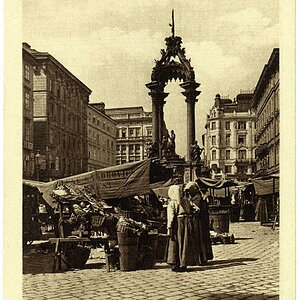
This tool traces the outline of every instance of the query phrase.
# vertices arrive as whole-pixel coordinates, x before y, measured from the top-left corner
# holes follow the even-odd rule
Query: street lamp
[[[35,155],[36,171],[36,180],[39,181],[40,179],[40,163],[41,155],[39,150],[37,150],[37,154]]]

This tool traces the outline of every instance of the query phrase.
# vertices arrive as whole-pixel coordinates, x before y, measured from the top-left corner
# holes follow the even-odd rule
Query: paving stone
[[[230,224],[230,231],[238,238],[252,238],[248,240],[239,240],[233,245],[213,245],[214,259],[207,266],[191,267],[188,273],[175,273],[170,271],[170,267],[164,263],[157,264],[156,269],[127,272],[107,272],[105,268],[77,270],[60,273],[28,274],[23,275],[23,299],[63,299],[69,296],[73,299],[87,299],[131,299],[165,299],[172,297],[178,299],[252,299],[257,294],[262,299],[278,299],[279,289],[279,250],[278,245],[279,231],[273,231],[267,227],[263,227],[256,223],[236,223]],[[89,266],[95,260],[89,260]]]

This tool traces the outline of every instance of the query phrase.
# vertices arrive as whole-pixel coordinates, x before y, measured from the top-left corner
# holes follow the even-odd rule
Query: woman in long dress
[[[196,182],[190,182],[186,185],[185,190],[190,194],[190,200],[192,203],[192,216],[193,234],[196,246],[198,257],[198,264],[205,265],[207,261],[213,259],[213,254],[209,228],[209,219],[208,204],[206,200],[205,201],[205,196],[200,189]]]
[[[172,271],[181,272],[187,271],[187,266],[197,265],[198,261],[197,252],[195,246],[195,242],[193,238],[192,231],[192,226],[190,213],[191,211],[191,206],[189,200],[185,197],[183,195],[182,187],[178,185],[170,186],[168,193],[170,200],[167,209],[167,223],[168,233],[170,237],[169,240],[168,254],[167,263],[173,265]]]

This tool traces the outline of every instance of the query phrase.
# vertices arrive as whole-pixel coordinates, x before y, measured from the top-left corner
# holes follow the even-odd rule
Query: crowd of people
[[[171,265],[174,272],[186,272],[188,266],[206,265],[207,261],[213,259],[213,255],[210,237],[209,226],[209,220],[207,196],[207,190],[201,190],[196,182],[189,182],[184,187],[181,185],[174,185],[170,186],[168,193],[170,200],[167,209],[167,224],[169,240],[167,263]]]

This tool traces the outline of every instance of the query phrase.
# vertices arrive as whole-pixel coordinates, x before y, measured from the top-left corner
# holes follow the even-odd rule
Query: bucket
[[[128,233],[117,232],[117,236],[119,245],[120,259],[120,270],[123,271],[129,271],[136,270],[138,257],[138,237],[136,236],[128,236]]]
[[[218,210],[220,211],[215,210],[211,212],[210,211],[209,218],[210,229],[216,231],[214,232],[223,233],[229,233],[229,228],[230,214],[229,210]]]

